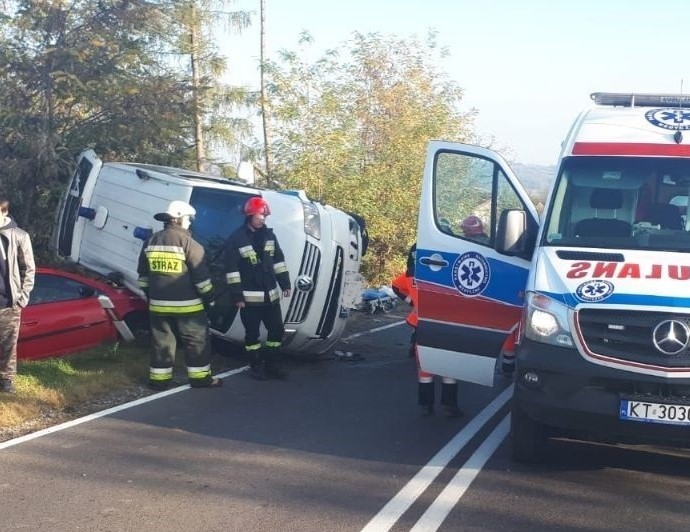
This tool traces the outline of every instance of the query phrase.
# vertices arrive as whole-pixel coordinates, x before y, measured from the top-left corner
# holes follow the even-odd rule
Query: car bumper
[[[558,429],[567,434],[582,434],[611,441],[690,443],[690,425],[679,425],[619,419],[622,398],[649,402],[690,405],[690,379],[671,379],[628,372],[594,364],[587,361],[574,349],[560,348],[523,339],[517,355],[517,368],[515,400],[529,417],[552,428]],[[539,378],[526,379],[526,375]]]

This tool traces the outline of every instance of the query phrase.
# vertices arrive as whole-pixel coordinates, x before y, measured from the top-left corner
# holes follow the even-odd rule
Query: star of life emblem
[[[645,117],[649,123],[657,127],[669,130],[690,130],[690,109],[680,109],[666,108],[664,109],[653,109],[646,112]]]
[[[613,294],[614,286],[611,282],[604,280],[589,280],[579,285],[576,290],[576,295],[581,301],[592,302],[603,301]]]
[[[490,279],[490,267],[485,257],[475,252],[468,252],[459,256],[454,263],[452,272],[454,285],[462,294],[468,297],[474,297],[479,295],[484,291],[488,284]]]

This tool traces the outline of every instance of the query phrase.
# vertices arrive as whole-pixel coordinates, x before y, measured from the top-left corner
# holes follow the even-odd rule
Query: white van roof
[[[104,164],[113,168],[124,169],[130,171],[134,168],[138,177],[143,180],[152,179],[179,184],[194,186],[198,186],[200,181],[206,182],[203,185],[213,184],[225,187],[229,185],[234,185],[248,193],[260,193],[257,187],[248,185],[244,182],[223,177],[211,175],[184,169],[164,166],[135,163],[110,162]]]

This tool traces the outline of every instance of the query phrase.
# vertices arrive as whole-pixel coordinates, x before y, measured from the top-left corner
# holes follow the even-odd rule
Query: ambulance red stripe
[[[455,323],[505,331],[509,332],[520,318],[522,311],[522,307],[517,307],[481,297],[469,298],[462,296],[457,290],[433,284],[418,281],[418,288],[424,295],[422,304],[421,313],[425,319],[450,323]]]
[[[658,156],[681,157],[690,157],[690,145],[676,144],[636,143],[613,143],[609,142],[605,143],[593,142],[576,142],[573,146],[572,155],[600,155],[623,156]]]

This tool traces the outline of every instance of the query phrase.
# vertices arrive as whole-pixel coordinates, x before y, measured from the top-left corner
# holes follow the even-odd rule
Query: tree
[[[348,211],[363,215],[369,226],[370,250],[364,261],[365,275],[374,283],[387,282],[403,268],[407,250],[416,237],[417,215],[426,144],[431,139],[466,141],[471,137],[473,113],[461,113],[462,90],[439,69],[439,61],[445,53],[436,45],[434,33],[425,40],[388,38],[373,34],[366,35],[355,33],[353,39],[338,48],[350,52],[346,58],[331,50],[314,62],[309,62],[296,52],[282,52],[279,60],[269,64],[268,70],[274,137],[271,148],[274,155],[275,175],[287,186],[306,190],[309,195]],[[302,34],[300,45],[311,44],[311,36]]]
[[[272,156],[270,146],[270,140],[271,136],[269,127],[269,102],[267,97],[266,82],[266,48],[265,25],[265,0],[260,0],[260,109],[261,111],[264,148],[265,173],[267,182],[272,174]]]
[[[90,146],[103,156],[125,159],[143,156],[151,163],[184,165],[190,153],[187,87],[175,72],[157,59],[158,43],[154,33],[163,17],[157,6],[142,0],[76,0],[61,2],[42,0],[20,0],[6,16],[0,49],[0,161],[0,184],[12,191],[14,210],[21,225],[31,230],[37,252],[46,255],[58,198],[73,169],[75,154]]]
[[[243,141],[251,136],[252,129],[249,121],[234,116],[235,109],[253,104],[255,96],[245,90],[225,84],[221,80],[227,69],[227,60],[217,52],[216,37],[230,31],[241,32],[251,24],[250,12],[227,10],[234,0],[171,0],[167,28],[171,54],[188,57],[189,67],[187,77],[190,89],[196,169],[200,171],[208,170],[209,163],[215,163],[209,151],[225,152],[228,148],[243,151]]]

